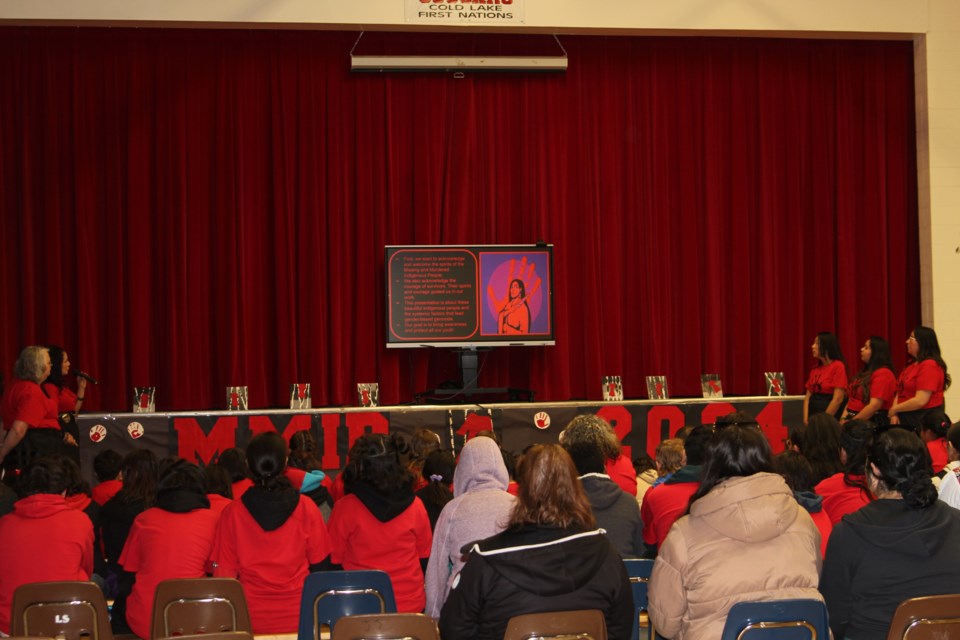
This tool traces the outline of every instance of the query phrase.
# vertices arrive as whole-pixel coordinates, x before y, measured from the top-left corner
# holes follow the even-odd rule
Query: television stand
[[[534,394],[533,390],[506,387],[494,388],[477,388],[477,381],[479,376],[478,359],[479,350],[490,351],[491,347],[481,348],[469,347],[456,350],[459,357],[459,370],[460,376],[459,385],[454,384],[449,387],[444,386],[415,394],[414,399],[417,404],[427,404],[430,400],[438,404],[472,404],[469,400],[478,396],[487,398],[488,402],[496,401],[496,396],[507,396],[507,402],[534,402]]]

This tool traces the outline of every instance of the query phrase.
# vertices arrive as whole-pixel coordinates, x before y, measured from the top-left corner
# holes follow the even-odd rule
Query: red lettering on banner
[[[725,402],[719,402],[717,403],[711,403],[705,406],[701,414],[701,424],[715,424],[718,418],[738,411],[731,403]]]
[[[626,408],[622,406],[605,406],[597,411],[597,415],[611,424],[619,440],[622,442],[626,436],[630,434],[632,430],[632,416]],[[632,461],[632,447],[628,446],[622,446],[622,454]]]
[[[470,440],[478,433],[485,430],[493,430],[493,425],[492,418],[487,415],[481,415],[477,413],[471,413],[467,415],[463,424],[457,431],[457,435],[463,435],[466,440]]]
[[[783,441],[787,436],[787,429],[783,422],[783,402],[768,402],[764,408],[757,414],[757,420],[770,443],[774,456],[784,450],[784,445]]]
[[[672,437],[685,424],[685,417],[679,406],[659,405],[651,407],[647,414],[647,439],[646,446],[648,454],[653,458],[657,445],[665,438],[661,435],[663,432],[663,422],[668,421],[667,438]]]
[[[345,419],[348,430],[348,450],[352,446],[356,439],[363,435],[367,427],[370,427],[372,433],[386,434],[389,432],[389,424],[385,416],[378,412],[365,412],[361,413],[347,413]]]
[[[304,430],[309,430],[311,426],[310,416],[307,414],[292,415],[284,430],[277,429],[276,425],[270,416],[257,415],[249,417],[249,429],[254,436],[265,433],[276,432],[282,435],[288,444],[294,433]]]
[[[338,430],[341,423],[341,414],[331,413],[325,413],[321,415],[321,423],[323,447],[323,453],[321,461],[321,466],[327,470],[341,468],[341,459],[338,450]]]
[[[178,455],[188,461],[206,464],[212,461],[218,453],[236,446],[236,434],[238,418],[234,417],[222,417],[217,419],[209,434],[205,435],[197,420],[193,418],[174,418],[174,428],[177,433],[178,445]]]

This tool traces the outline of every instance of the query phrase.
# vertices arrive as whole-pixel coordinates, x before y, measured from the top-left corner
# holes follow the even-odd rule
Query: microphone
[[[73,374],[77,377],[80,377],[95,385],[98,385],[98,380],[91,376],[91,375],[80,370],[74,370]]]

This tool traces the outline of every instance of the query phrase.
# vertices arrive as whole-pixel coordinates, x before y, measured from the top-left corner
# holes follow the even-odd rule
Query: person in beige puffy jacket
[[[810,516],[796,501],[782,477],[771,472],[771,449],[765,436],[754,423],[725,426],[716,432],[704,467],[701,486],[691,499],[689,511],[674,524],[661,547],[652,574],[649,591],[649,614],[658,634],[676,640],[714,640],[720,637],[729,609],[739,602],[798,598],[823,599],[817,588],[821,566],[820,535]]]

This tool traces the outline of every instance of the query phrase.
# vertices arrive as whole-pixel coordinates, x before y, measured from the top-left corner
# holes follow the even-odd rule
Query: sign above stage
[[[457,2],[434,2],[430,0],[405,0],[405,18],[407,23],[452,25],[459,24],[473,24],[522,25],[525,20],[525,0],[461,0]]]

